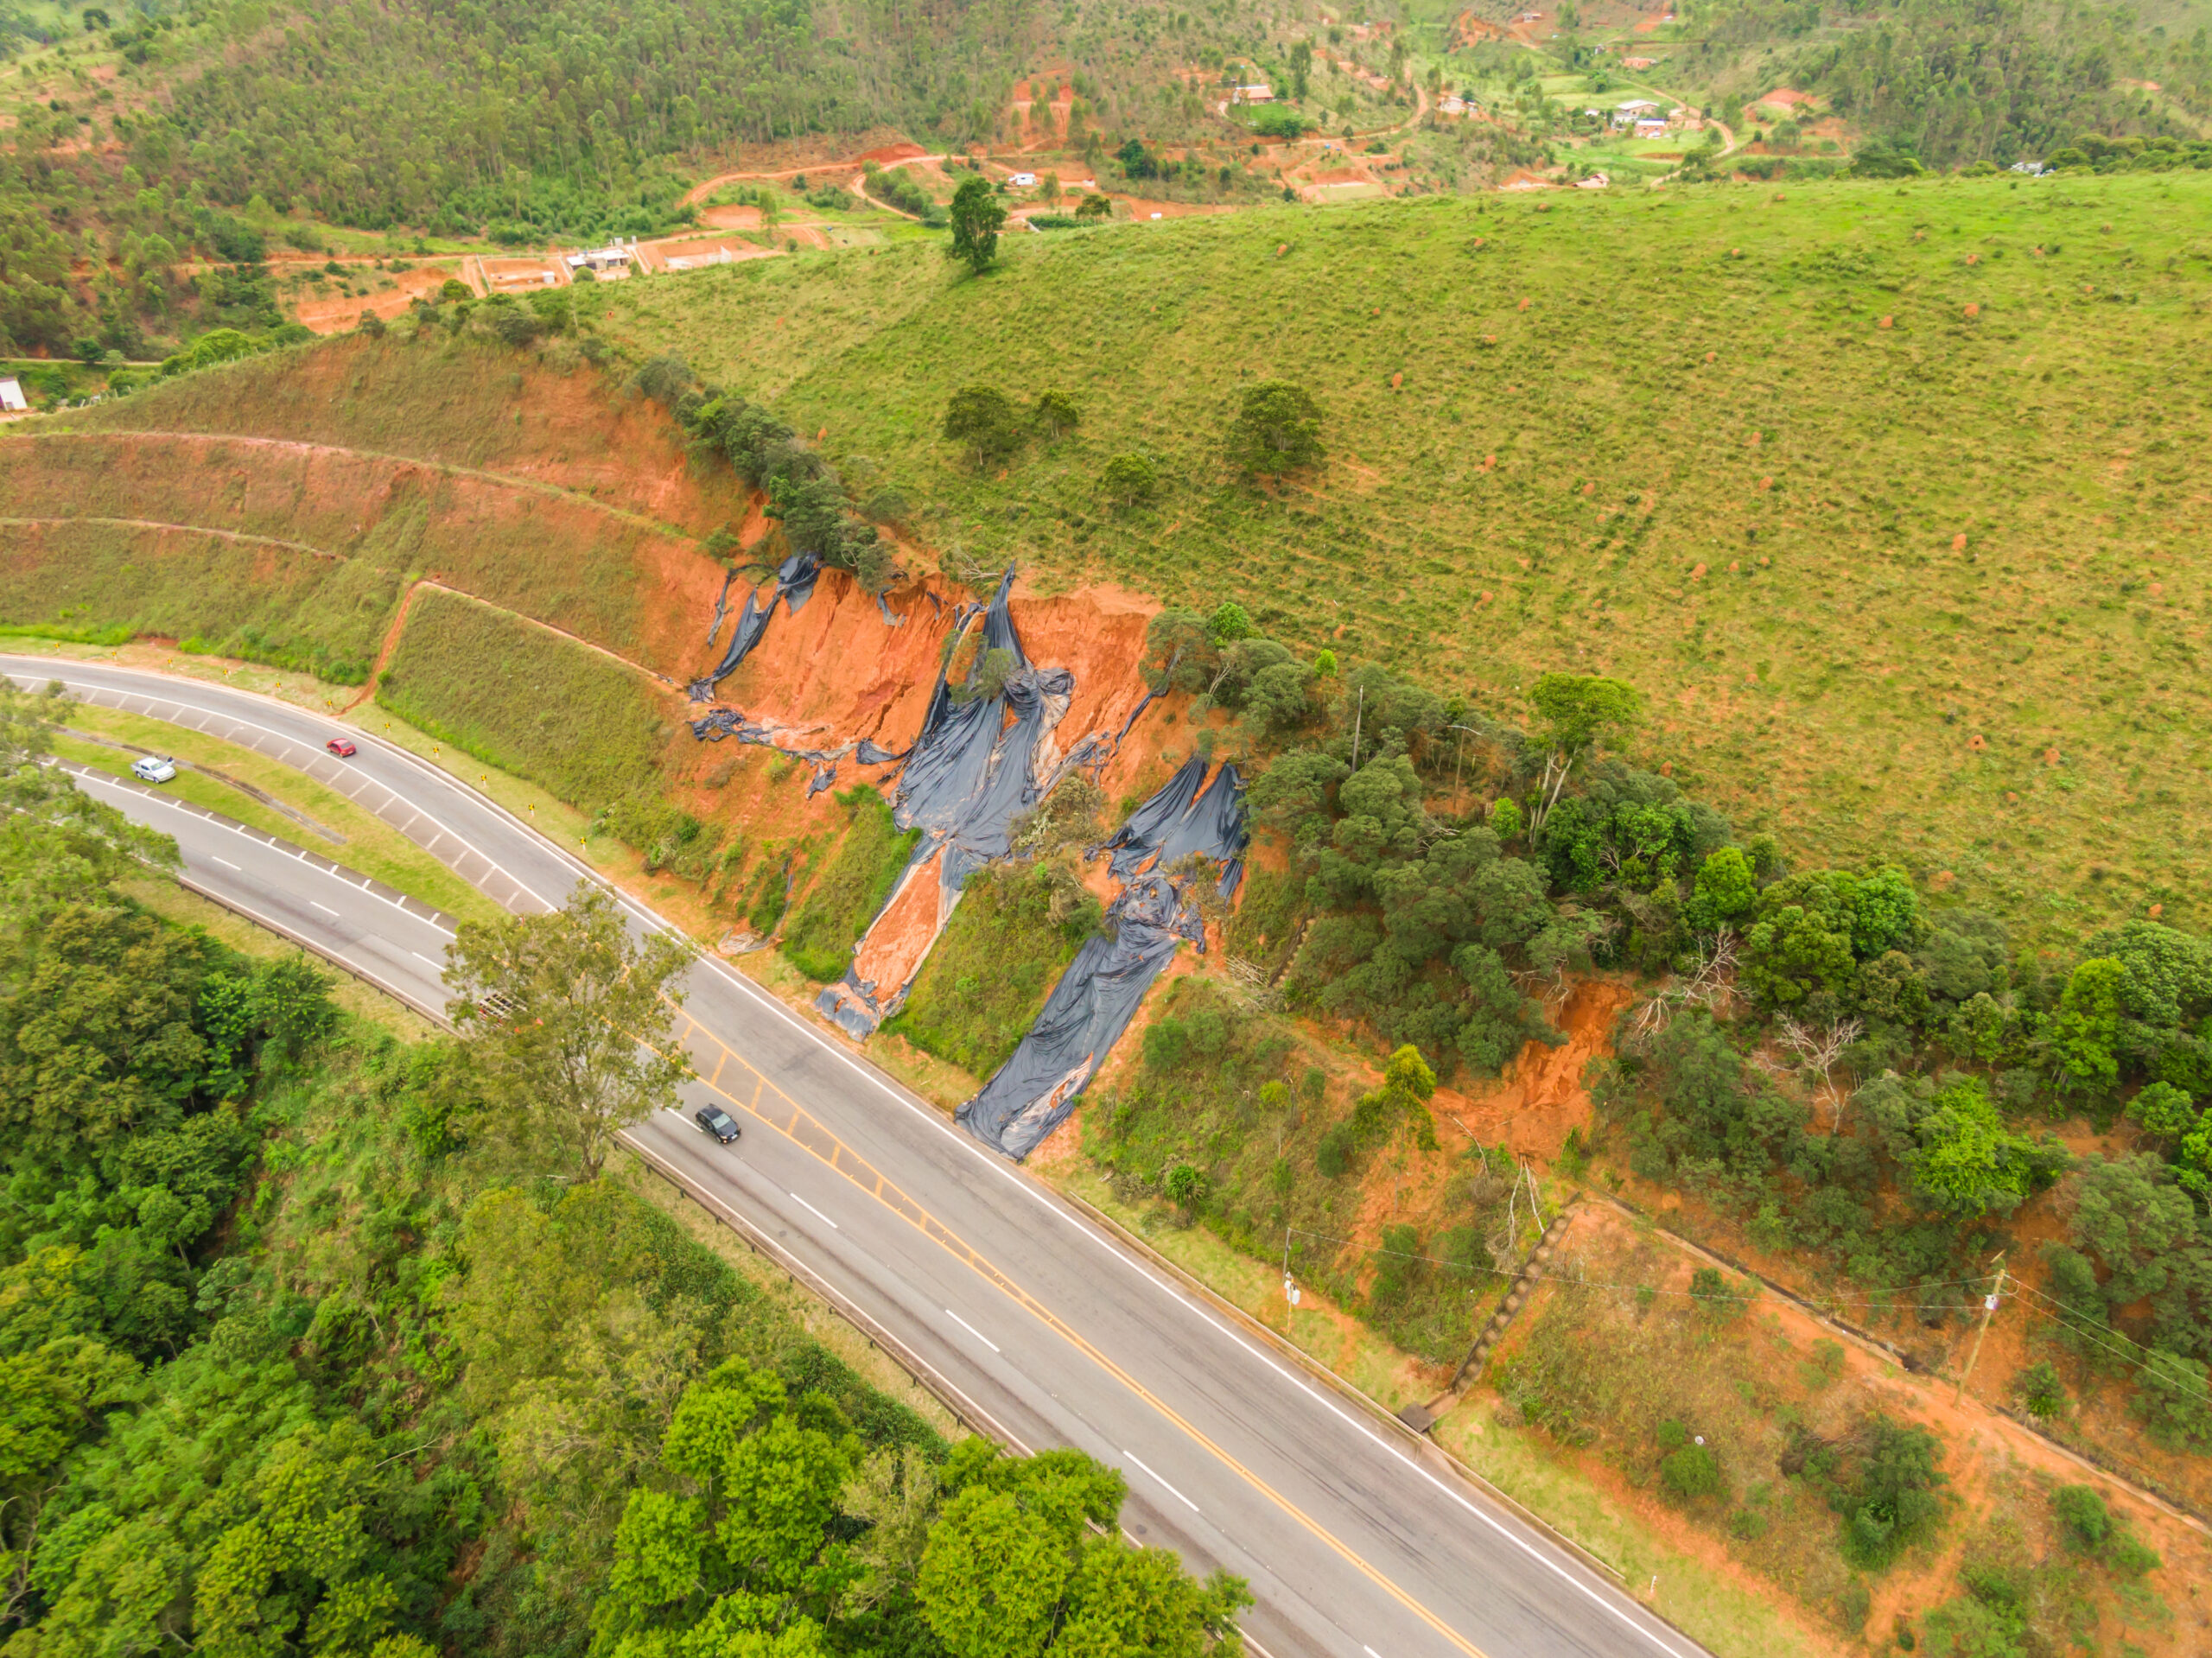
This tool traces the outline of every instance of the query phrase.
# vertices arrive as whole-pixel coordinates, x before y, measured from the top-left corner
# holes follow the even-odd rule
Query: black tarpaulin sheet
[[[1071,1114],[1078,1097],[1135,1013],[1150,985],[1195,924],[1172,883],[1163,875],[1148,875],[1134,881],[1109,911],[1116,936],[1092,937],[1078,951],[1014,1055],[957,1114],[957,1121],[982,1143],[1017,1160],[1024,1159]]]
[[[1195,754],[1153,796],[1139,805],[1109,839],[1090,853],[1111,852],[1110,872],[1123,881],[1147,869],[1166,870],[1194,852],[1223,864],[1222,892],[1232,896],[1241,879],[1241,859],[1248,842],[1241,774],[1233,763],[1224,765],[1202,791],[1208,762]]]
[[[735,569],[726,572],[725,581],[718,593],[709,631],[706,639],[707,649],[712,648],[727,614],[727,603],[729,589],[735,579]]]
[[[871,739],[863,738],[859,740],[855,752],[857,761],[864,765],[874,765],[897,763],[904,760],[911,751],[895,752],[880,746]]]
[[[1205,758],[1194,755],[1184,763],[1162,787],[1136,808],[1121,827],[1090,855],[1103,851],[1112,854],[1109,867],[1116,878],[1126,881],[1154,858],[1197,797],[1208,767]]]
[[[766,582],[752,589],[735,622],[725,655],[712,670],[687,688],[693,702],[710,701],[715,684],[733,672],[765,636],[777,599],[784,599],[788,612],[795,613],[810,596],[820,575],[820,562],[810,555],[792,555],[780,566],[772,588]]]
[[[918,864],[944,849],[943,880],[948,888],[957,889],[981,864],[1007,855],[1012,821],[1037,804],[1040,792],[1033,762],[1038,742],[1064,715],[1073,689],[1073,675],[1064,669],[1038,670],[1031,666],[1010,615],[1007,602],[1015,572],[1007,571],[986,611],[975,663],[979,666],[993,651],[1007,651],[1016,664],[1001,692],[958,702],[942,671],[922,728],[899,779],[894,820],[901,829],[920,828],[925,833],[912,860]]]
[[[1185,815],[1174,823],[1160,848],[1155,868],[1166,872],[1194,852],[1223,866],[1220,890],[1224,897],[1233,897],[1241,880],[1243,854],[1249,842],[1241,774],[1231,762],[1223,765]]]

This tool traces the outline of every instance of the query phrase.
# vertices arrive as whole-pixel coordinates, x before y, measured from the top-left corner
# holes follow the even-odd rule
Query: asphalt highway
[[[1261,1658],[1689,1658],[1705,1649],[1649,1613],[1613,1580],[1459,1477],[1433,1447],[1373,1412],[1165,1273],[728,966],[704,956],[689,975],[686,1041],[698,1075],[683,1103],[632,1132],[639,1151],[758,1237],[927,1376],[971,1421],[1027,1450],[1071,1444],[1123,1471],[1130,1490],[1122,1524],[1139,1542],[1177,1547],[1195,1571],[1224,1567],[1248,1579],[1257,1601],[1243,1623]],[[521,912],[554,906],[589,872],[584,865],[448,773],[356,727],[220,685],[97,664],[0,656],[0,670],[32,687],[58,677],[78,698],[197,727],[308,772],[399,829],[498,901]],[[451,921],[324,859],[100,772],[74,767],[89,791],[178,839],[188,884],[436,1016],[445,999],[438,972]],[[690,1109],[721,1101],[745,1127],[738,1144],[725,1148],[690,1124]],[[341,733],[359,745],[352,760],[329,756],[323,742]],[[625,898],[639,926],[664,924]]]

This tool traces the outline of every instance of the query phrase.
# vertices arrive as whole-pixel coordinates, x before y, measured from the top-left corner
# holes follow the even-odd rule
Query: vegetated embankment
[[[2194,461],[2212,439],[2212,361],[2202,349],[2212,251],[2199,232],[2212,178],[2177,174],[2043,181],[1980,180],[1397,202],[1319,212],[1289,209],[1013,241],[988,279],[957,281],[925,248],[769,263],[596,295],[608,332],[759,397],[841,459],[862,454],[919,503],[926,539],[987,563],[1009,556],[1198,606],[1236,597],[1273,636],[1388,662],[1517,721],[1535,674],[1555,667],[1618,674],[1652,699],[1637,757],[1667,763],[1744,829],[1776,829],[1802,862],[1896,859],[1929,886],[2066,933],[2158,903],[2186,923],[2212,875],[2201,801],[2173,781],[2198,764],[2210,706],[2192,664],[2203,647],[2212,493]],[[1326,462],[1275,487],[1240,480],[1224,463],[1221,440],[1243,390],[1278,377],[1319,399]],[[950,393],[969,383],[1071,393],[1082,414],[1074,432],[980,468],[938,434]],[[1152,505],[1117,508],[1101,487],[1109,458],[1150,456],[1163,482]]]

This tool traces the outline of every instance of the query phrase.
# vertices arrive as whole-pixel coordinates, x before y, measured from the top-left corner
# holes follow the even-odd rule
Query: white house
[[[18,380],[13,377],[0,378],[0,411],[12,412],[27,411],[29,408],[28,402]]]
[[[616,241],[600,248],[583,251],[566,257],[566,262],[572,271],[588,269],[599,275],[611,274],[626,276],[635,255],[632,248]]]
[[[1017,172],[1011,175],[1010,183],[1016,187],[1026,188],[1034,187],[1038,181],[1037,175],[1031,172]]]
[[[1634,124],[1634,136],[1640,140],[1663,137],[1669,130],[1669,124],[1665,119],[1657,118],[1638,118]]]

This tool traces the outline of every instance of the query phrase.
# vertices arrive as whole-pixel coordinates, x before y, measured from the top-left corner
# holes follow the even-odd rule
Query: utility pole
[[[1990,1324],[1999,1304],[2005,1277],[2005,1252],[2000,1251],[1995,1260],[1996,1272],[1992,1288],[1985,1299],[1983,1317],[1967,1363],[1959,1381],[1955,1396],[1955,1404],[1962,1400],[1967,1383],[1975,1365]]]

